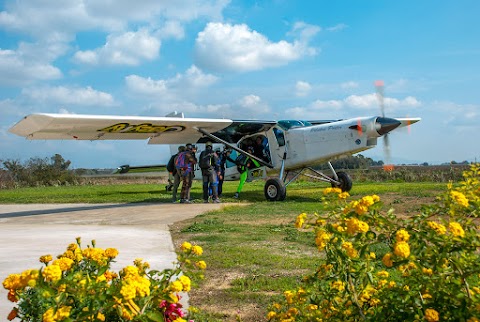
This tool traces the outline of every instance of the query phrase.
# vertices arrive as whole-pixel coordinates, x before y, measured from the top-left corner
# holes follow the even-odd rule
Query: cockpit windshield
[[[311,126],[313,125],[309,122],[304,120],[281,120],[277,122],[279,126],[285,130],[288,130],[294,128]]]

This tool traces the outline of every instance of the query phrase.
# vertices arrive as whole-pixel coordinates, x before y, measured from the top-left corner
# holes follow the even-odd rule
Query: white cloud
[[[297,81],[295,88],[296,96],[300,96],[301,97],[305,96],[309,94],[312,88],[312,86],[307,82],[301,81]]]
[[[47,102],[60,105],[94,106],[99,107],[113,106],[115,103],[111,94],[95,90],[90,87],[82,88],[74,88],[62,86],[54,87],[31,88],[25,89],[21,92],[25,97],[38,102]]]
[[[305,42],[307,42],[321,31],[321,27],[315,25],[311,25],[304,22],[296,22],[293,27],[291,32],[289,32],[289,35],[291,35],[295,36],[301,40]]]
[[[130,75],[125,78],[126,84],[129,91],[134,94],[139,94],[143,96],[148,96],[155,99],[164,98],[174,99],[176,96],[181,97],[187,94],[194,92],[199,89],[208,87],[217,82],[218,78],[213,75],[204,73],[193,64],[184,74],[177,74],[176,76],[169,79],[165,79],[155,80],[150,77],[146,78],[136,75]]]
[[[352,95],[347,97],[344,101],[347,106],[355,108],[364,109],[369,109],[378,108],[379,104],[378,100],[377,95],[372,93],[373,94],[359,95]],[[395,110],[405,107],[417,107],[421,106],[421,102],[411,96],[409,96],[403,99],[399,99],[387,97],[384,98],[384,102],[385,108],[389,108]]]
[[[220,71],[231,71],[244,72],[265,69],[263,68],[282,66],[299,59],[307,55],[315,55],[317,51],[301,41],[295,41],[292,43],[282,40],[278,42],[272,42],[263,35],[251,29],[245,24],[235,25],[220,23],[208,23],[204,30],[198,34],[195,45],[195,57],[197,64],[203,68]]]
[[[340,23],[336,25],[331,27],[326,28],[327,31],[334,32],[341,31],[349,27],[347,26],[349,25],[347,25],[343,23]]]
[[[57,79],[62,77],[62,72],[57,68],[46,62],[40,61],[33,59],[29,59],[29,52],[24,52],[9,50],[0,50],[0,84],[4,85],[13,86],[26,84],[38,80],[48,80]]]
[[[157,30],[156,29],[155,35],[157,36],[161,39],[171,38],[178,39],[183,39],[185,36],[185,32],[184,28],[180,22],[176,21],[167,21],[166,23]]]
[[[72,35],[77,32],[99,29],[109,32],[126,30],[129,23],[149,25],[155,25],[163,19],[187,22],[202,17],[207,17],[218,21],[222,19],[222,11],[228,4],[230,0],[184,0],[174,1],[140,0],[133,2],[129,0],[69,0],[57,1],[32,0],[9,2],[5,6],[6,11],[0,11],[0,25],[6,29],[26,33],[41,38],[46,37],[55,31],[67,35]]]
[[[343,107],[344,105],[343,101],[335,100],[324,101],[320,100],[315,100],[310,106],[310,108],[318,110],[322,110],[324,109],[329,110],[333,110],[331,109],[337,110]]]
[[[437,115],[441,114],[443,117],[440,119],[443,124],[453,130],[458,132],[467,129],[472,129],[478,132],[478,125],[480,122],[480,106],[471,104],[460,104],[452,102],[446,101],[435,101],[428,105],[431,113]]]
[[[159,96],[165,94],[167,90],[167,82],[164,80],[154,80],[149,77],[148,78],[144,78],[140,76],[136,75],[130,75],[125,78],[126,84],[128,89],[132,92],[137,94],[146,95],[154,97],[155,96]]]
[[[15,116],[22,116],[23,114],[19,109],[15,101],[11,99],[0,100],[0,113],[3,117],[3,118],[8,115]]]
[[[142,60],[152,60],[158,58],[160,47],[160,41],[154,37],[145,29],[142,29],[136,32],[127,32],[120,35],[108,35],[106,44],[102,47],[95,50],[83,51],[78,51],[74,57],[75,61],[82,63],[93,65],[101,64],[122,65],[139,65]]]
[[[294,107],[286,110],[284,115],[289,115],[291,117],[317,119],[320,118],[324,118],[335,119],[356,116],[358,116],[358,110],[375,115],[380,115],[379,104],[376,94],[372,93],[373,94],[357,95],[351,95],[343,99],[335,100],[316,100],[307,106],[305,107]],[[391,113],[402,113],[407,110],[415,109],[423,105],[413,96],[409,96],[403,99],[400,99],[385,97],[385,114],[393,116],[398,116]]]
[[[357,82],[351,81],[347,81],[349,82],[345,82],[340,85],[342,89],[348,90],[350,89],[354,89],[359,87],[359,84]]]

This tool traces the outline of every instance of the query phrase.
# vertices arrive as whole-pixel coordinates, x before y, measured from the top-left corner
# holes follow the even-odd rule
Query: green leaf
[[[159,322],[165,322],[165,318],[164,317],[161,313],[157,311],[158,312],[149,312],[145,315],[152,321]]]

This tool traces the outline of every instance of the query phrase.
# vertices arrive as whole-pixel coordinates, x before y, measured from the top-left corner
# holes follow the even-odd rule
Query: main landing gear
[[[308,167],[293,171],[294,175],[288,182],[285,182],[288,175],[289,171],[285,173],[283,165],[280,171],[280,176],[277,178],[271,178],[267,180],[264,189],[265,198],[269,201],[283,201],[286,197],[286,187],[295,180],[302,174],[308,177],[325,182],[330,183],[332,187],[340,188],[344,192],[350,191],[352,187],[352,180],[346,172],[336,172],[330,162],[327,162],[334,176],[330,177],[315,169]]]

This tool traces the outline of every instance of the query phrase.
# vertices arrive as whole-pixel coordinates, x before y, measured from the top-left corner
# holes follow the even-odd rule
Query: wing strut
[[[273,168],[273,165],[249,153],[230,143],[221,139],[221,138],[217,137],[214,135],[206,131],[201,128],[194,127],[194,129],[195,129],[209,138],[216,142],[224,144],[234,150],[242,154],[244,154],[251,158],[256,160],[257,161],[261,164],[270,168]]]

